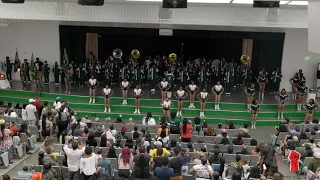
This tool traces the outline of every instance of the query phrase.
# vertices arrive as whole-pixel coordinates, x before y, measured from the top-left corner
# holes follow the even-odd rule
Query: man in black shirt
[[[259,165],[261,169],[263,168],[263,164],[265,164],[267,169],[266,168],[266,173],[269,169],[271,164],[276,163],[277,163],[276,155],[276,151],[275,150],[272,146],[273,145],[265,145],[265,146],[261,148],[261,156],[260,160]]]
[[[174,158],[172,158],[169,162],[169,168],[173,168],[174,172],[174,176],[170,178],[172,179],[170,180],[182,180],[182,173],[181,169],[184,163],[183,159],[179,157],[180,150],[181,149],[176,147],[175,149],[174,147]]]
[[[34,63],[36,75],[39,77],[40,81],[41,83],[42,81],[42,76],[43,66],[43,62],[38,59],[40,58],[36,58],[36,62]]]

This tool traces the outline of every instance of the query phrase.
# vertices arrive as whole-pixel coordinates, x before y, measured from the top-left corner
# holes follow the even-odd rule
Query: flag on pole
[[[33,77],[35,76],[35,69],[34,65],[35,65],[34,61],[34,57],[33,53],[32,53],[30,65],[30,68],[29,75]]]
[[[20,67],[21,64],[20,61],[18,54],[18,50],[16,49],[15,57],[14,64],[14,72],[18,72],[17,71]]]
[[[67,52],[66,48],[64,48],[64,52],[63,56],[62,65],[63,68],[67,66],[69,63]]]

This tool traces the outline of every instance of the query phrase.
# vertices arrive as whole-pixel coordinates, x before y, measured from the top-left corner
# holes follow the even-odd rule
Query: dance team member
[[[133,91],[132,93],[135,98],[135,109],[134,114],[140,114],[140,99],[144,93],[144,90],[143,92],[139,85],[136,85],[136,87]]]
[[[127,98],[128,90],[131,85],[126,79],[123,79],[123,80],[120,85],[121,89],[122,89],[123,101],[122,105],[127,105]]]
[[[94,75],[91,75],[91,78],[89,79],[87,84],[89,88],[89,94],[90,98],[89,103],[95,103],[95,90],[98,85],[99,85],[99,81],[98,83],[97,79],[95,79]]]
[[[164,117],[168,117],[169,120],[170,118],[170,108],[174,106],[173,105],[169,100],[168,98],[164,98],[166,99],[162,102],[160,104],[163,109],[163,115]]]
[[[260,110],[260,107],[256,100],[253,100],[251,106],[250,110],[251,108],[252,123],[252,129],[256,129],[256,123],[258,115],[258,111]]]
[[[65,71],[65,79],[64,77],[66,92],[64,92],[70,94],[71,90],[71,85],[72,77],[73,73],[70,67],[71,66],[66,66]]]
[[[278,118],[279,120],[281,116],[281,119],[284,119],[283,113],[284,113],[285,104],[288,99],[288,94],[287,96],[286,91],[287,90],[283,89],[278,93],[276,94],[276,98],[278,101]]]
[[[212,88],[212,91],[215,95],[215,110],[220,110],[219,104],[220,104],[221,93],[222,95],[224,91],[224,88],[223,87],[220,83],[220,81],[217,81],[217,84],[213,86],[215,87]]]
[[[113,93],[113,89],[112,91],[110,87],[109,86],[109,85],[106,85],[104,89],[103,87],[102,93],[104,97],[104,105],[105,107],[104,112],[107,112],[107,107],[108,109],[109,114],[111,111],[111,107],[110,109],[111,105],[110,102],[110,98]]]
[[[266,74],[262,74],[258,79],[258,81],[257,81],[259,85],[259,102],[261,98],[263,101],[264,99],[264,97],[265,87],[268,82],[268,80],[266,76]]]
[[[166,101],[165,100],[167,96],[167,91],[170,87],[170,83],[169,85],[168,81],[166,81],[166,78],[162,78],[164,79],[158,84],[158,88],[159,87],[161,91],[162,101]]]
[[[308,89],[305,85],[305,81],[302,81],[298,87],[297,88],[297,110],[300,111],[301,111],[302,103],[304,99],[305,93],[306,93]]]
[[[254,83],[251,83],[249,87],[245,88],[245,91],[244,89],[246,96],[247,94],[247,109],[250,110],[251,104],[252,104],[255,92]]]
[[[183,89],[181,85],[177,91],[176,91],[174,95],[177,99],[177,104],[178,102],[177,109],[177,116],[181,117],[182,115],[182,111],[183,101],[188,95]]]
[[[37,75],[36,77],[36,83],[34,84],[35,96],[36,99],[40,98],[40,94],[41,82],[39,77]]]
[[[316,106],[314,99],[310,99],[308,103],[304,106],[304,108],[306,112],[305,119],[304,118],[304,123],[305,125],[307,121],[311,121],[313,118],[313,114],[316,109],[317,109]]]
[[[198,94],[197,97],[199,99],[200,103],[200,117],[205,117],[204,112],[205,107],[205,103],[210,99],[210,96],[206,90],[207,89],[203,89],[203,91]]]
[[[199,89],[195,83],[193,82],[195,81],[191,81],[191,84],[188,85],[187,90],[188,92],[189,90],[190,102],[189,108],[195,108],[194,101],[195,94]]]
[[[290,79],[290,83],[292,84],[292,101],[295,103],[297,100],[297,92],[298,92],[297,88],[299,85],[299,83],[298,74],[295,74],[293,78]]]

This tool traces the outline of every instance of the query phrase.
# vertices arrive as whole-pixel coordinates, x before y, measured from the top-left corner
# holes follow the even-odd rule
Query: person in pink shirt
[[[183,122],[180,126],[181,138],[182,142],[190,142],[192,138],[192,128],[193,128],[191,124],[190,125],[188,119],[184,118],[183,121]]]

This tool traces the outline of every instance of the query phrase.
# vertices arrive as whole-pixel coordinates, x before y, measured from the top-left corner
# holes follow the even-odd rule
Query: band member
[[[104,97],[104,108],[105,106],[104,112],[107,112],[107,110],[110,114],[111,111],[111,107],[110,109],[111,105],[110,102],[110,98],[113,93],[113,92],[109,86],[107,84],[104,89],[103,87],[102,93]]]
[[[250,86],[245,88],[245,92],[247,96],[247,106],[248,110],[250,110],[252,102],[253,102],[253,100],[255,92],[254,83],[251,83]]]
[[[267,78],[268,73],[268,71],[267,73],[264,67],[259,73],[259,76],[262,76],[264,74]]]
[[[127,98],[128,90],[131,85],[126,79],[123,79],[123,80],[120,85],[121,89],[122,89],[123,101],[122,105],[127,105]]]
[[[188,108],[195,108],[194,102],[194,98],[195,94],[199,89],[196,84],[195,84],[193,80],[192,79],[191,84],[188,85],[187,90],[188,91],[189,91],[190,100],[190,104]]]
[[[89,103],[95,103],[95,92],[96,88],[99,84],[99,81],[98,83],[97,78],[96,80],[93,74],[92,74],[90,79],[88,80],[88,84],[87,84],[89,88],[89,94],[90,98]]]
[[[182,87],[185,88],[187,86],[187,82],[188,83],[190,79],[187,67],[183,68],[183,71],[180,72],[180,79]]]
[[[201,89],[205,89],[207,85],[208,76],[208,72],[204,70],[206,69],[203,67],[202,67],[201,71],[199,73],[198,79],[200,82],[200,87]]]
[[[37,58],[36,57],[36,62],[34,63],[36,75],[37,76],[40,78],[40,82],[42,82],[42,74],[43,66],[43,62],[39,60],[41,59]]]
[[[298,78],[298,74],[295,74],[293,78],[290,79],[290,83],[292,84],[292,98],[293,102],[296,102],[297,100],[297,94],[298,90],[297,89],[300,83]]]
[[[70,94],[71,90],[71,84],[73,72],[72,71],[70,68],[70,66],[66,66],[65,71],[65,77],[64,77],[66,92],[64,92]]]
[[[98,60],[97,62],[95,72],[95,77],[99,82],[102,81],[101,78],[102,67],[99,62]]]
[[[301,111],[302,103],[304,99],[304,96],[308,89],[305,85],[305,83],[303,80],[297,88],[297,110],[300,111]]]
[[[39,77],[36,77],[36,81],[34,85],[35,94],[35,98],[37,99],[40,98],[40,94],[41,82]]]
[[[59,71],[61,71],[59,67],[58,62],[55,62],[55,64],[52,70],[54,74],[54,76],[55,86],[59,86],[60,85],[59,80],[60,76],[59,78],[61,72]]]
[[[171,71],[170,69],[166,75],[166,80],[168,81],[169,87],[167,90],[167,96],[170,100],[171,99],[172,93],[172,91],[174,91],[175,82],[175,78]]]
[[[83,87],[85,83],[86,69],[84,65],[80,64],[78,68],[79,70],[79,86],[82,87]]]
[[[256,122],[258,114],[258,112],[260,109],[260,107],[256,100],[253,100],[251,106],[250,110],[251,108],[252,122],[252,129],[256,129]]]
[[[156,68],[156,67],[153,63],[152,68],[149,69],[148,75],[151,82],[151,91],[154,92],[155,90],[156,85],[156,81],[158,77],[158,68]]]
[[[140,85],[136,85],[136,87],[133,91],[132,93],[135,98],[135,109],[134,114],[140,114],[140,99],[144,93],[140,87]]]
[[[204,113],[205,105],[206,101],[210,99],[210,96],[206,90],[207,89],[203,89],[203,91],[198,94],[197,97],[199,99],[200,103],[200,117],[205,117]]]
[[[11,63],[11,61],[7,55],[5,62],[4,60],[4,65],[3,69],[6,73],[6,76],[9,82],[12,82],[12,69],[13,63]]]
[[[25,87],[26,83],[25,85],[26,81],[25,82],[26,78],[25,69],[25,64],[23,64],[25,63],[21,64],[20,75],[21,83],[22,81],[23,88],[25,88]]]
[[[166,78],[162,78],[164,79],[158,84],[158,86],[161,91],[162,101],[164,101],[167,97],[166,98],[167,92],[167,91],[170,87],[170,85],[166,80]]]
[[[265,87],[268,82],[268,80],[266,76],[266,74],[262,74],[258,79],[258,81],[257,81],[259,85],[259,101],[261,96],[262,101],[263,99],[264,101],[264,97]]]
[[[272,84],[272,89],[274,93],[274,94],[279,91],[279,88],[282,76],[280,71],[278,67],[276,70],[272,72],[272,76],[271,78],[272,82],[271,86]]]
[[[300,82],[305,81],[305,79],[304,75],[302,71],[302,70],[301,68],[297,74],[296,72],[297,76],[297,77],[299,81]]]
[[[220,106],[219,108],[221,94],[223,94],[224,89],[222,85],[221,86],[220,81],[217,81],[217,84],[211,89],[212,91],[215,95],[215,110],[220,110]]]
[[[280,115],[281,115],[281,119],[284,119],[283,115],[285,104],[285,103],[288,99],[288,95],[286,94],[286,90],[284,89],[282,89],[281,92],[276,94],[276,98],[278,101],[278,119],[280,119]]]
[[[50,68],[46,60],[44,63],[44,85],[48,85],[49,83]]]
[[[127,66],[125,65],[124,64],[122,69],[121,67],[120,74],[120,79],[124,80],[122,79],[128,79],[128,72],[129,74]]]
[[[106,84],[108,84],[110,86],[114,85],[113,84],[113,77],[114,79],[113,75],[113,71],[112,64],[110,65],[109,66],[105,71]]]
[[[181,85],[179,88],[180,89],[176,91],[174,95],[177,99],[178,100],[177,103],[178,103],[177,108],[177,116],[181,116],[180,117],[182,116],[182,111],[183,101],[188,95],[183,89]]]
[[[307,121],[311,121],[313,118],[313,114],[316,109],[316,105],[314,99],[310,99],[308,103],[304,106],[306,113],[304,121],[305,124]]]
[[[168,117],[169,120],[170,118],[170,108],[174,106],[173,105],[169,100],[170,99],[166,98],[160,103],[160,105],[163,109],[163,115],[164,117]]]
[[[226,74],[226,84],[227,82],[226,91],[226,95],[230,95],[232,91],[234,88],[234,67],[232,66],[230,66]]]
[[[140,85],[141,83],[141,81],[142,75],[139,67],[138,64],[134,70],[134,72],[133,76],[134,74],[133,78],[135,85]]]
[[[28,61],[27,63],[27,59],[24,59],[24,64],[23,62],[24,68],[25,79],[23,81],[30,83],[30,77],[29,73],[30,67]]]

